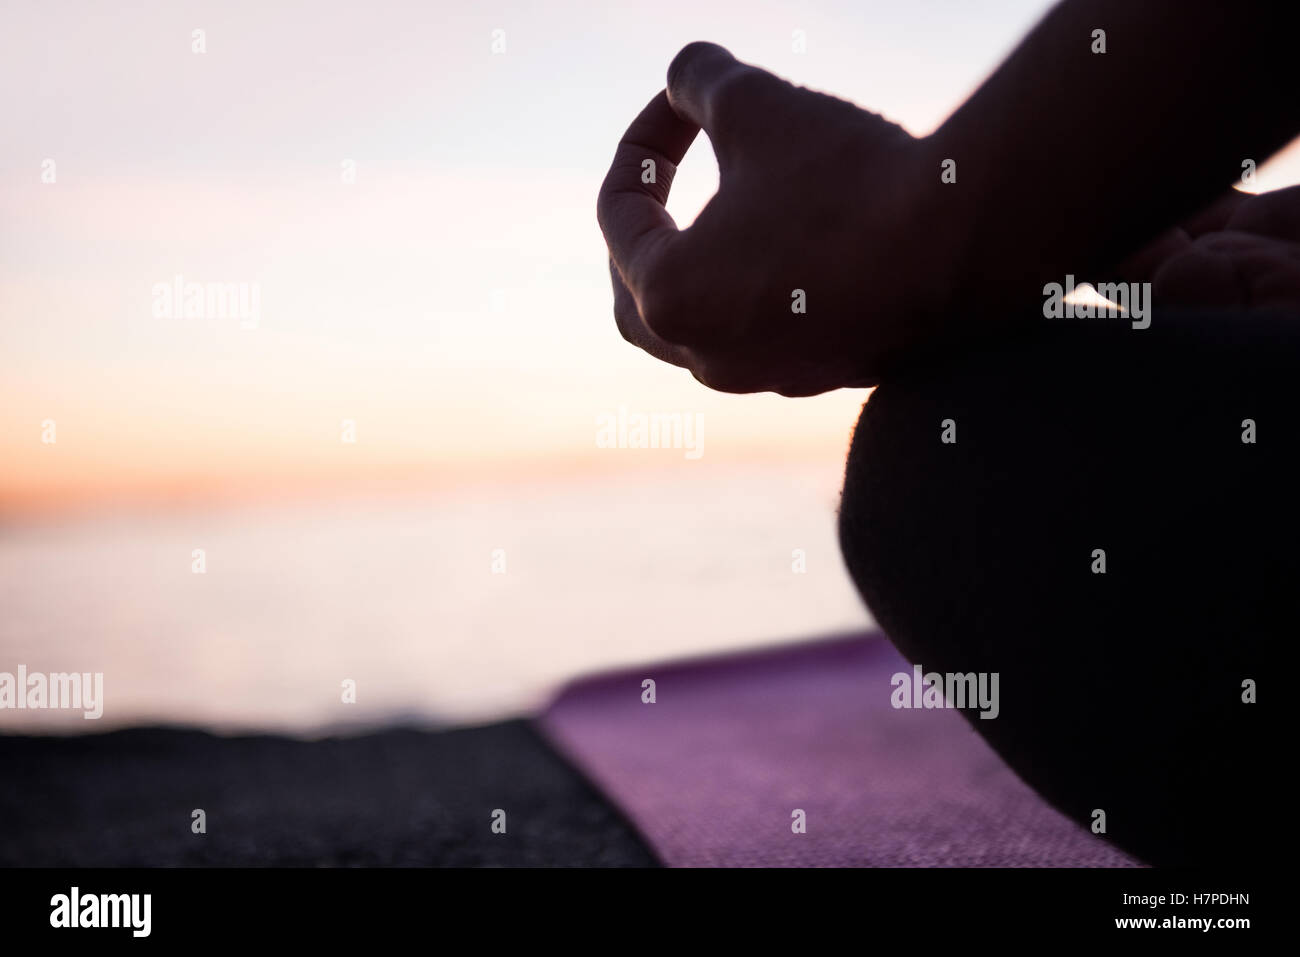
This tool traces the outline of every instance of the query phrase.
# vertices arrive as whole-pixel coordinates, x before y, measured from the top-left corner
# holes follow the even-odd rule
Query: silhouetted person
[[[1300,406],[1290,381],[1300,363],[1300,189],[1250,197],[1226,190],[1300,131],[1286,35],[1269,3],[1071,0],[1054,8],[1000,68],[933,134],[920,138],[847,102],[796,87],[705,42],[688,45],[669,65],[668,85],[628,128],[600,194],[598,216],[610,249],[617,326],[628,340],[720,391],[810,395],[842,387],[878,385],[856,428],[841,508],[841,548],[858,589],[893,642],[928,671],[1001,673],[1000,717],[971,723],[1026,781],[1073,818],[1154,863],[1244,862],[1263,855],[1281,755],[1264,738],[1288,690],[1280,609],[1297,531],[1293,450]],[[663,208],[675,169],[700,128],[708,133],[720,165],[720,190],[689,229],[679,231]],[[1047,289],[1065,281],[1151,284],[1146,315],[1048,318]]]

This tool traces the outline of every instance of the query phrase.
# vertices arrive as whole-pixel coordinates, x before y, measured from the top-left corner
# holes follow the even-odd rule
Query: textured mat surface
[[[1139,863],[1056,812],[1016,777],[954,710],[896,710],[890,705],[891,675],[912,669],[882,637],[860,636],[735,657],[646,668],[582,681],[570,686],[539,720],[544,733],[618,803],[666,864],[684,866],[1132,866]],[[642,681],[654,679],[656,703],[642,703]],[[806,834],[792,831],[795,810],[806,812]]]
[[[0,866],[359,866],[418,865],[503,866],[524,865],[653,866],[655,861],[625,820],[521,720],[482,727],[434,732],[398,730],[311,742],[272,736],[220,737],[193,731],[146,729],[70,737],[0,737]],[[191,811],[199,807],[207,813],[207,834],[191,834]],[[491,833],[492,811],[506,810],[506,834]]]

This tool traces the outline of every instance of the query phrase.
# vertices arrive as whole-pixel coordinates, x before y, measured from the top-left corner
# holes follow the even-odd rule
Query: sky
[[[609,3],[214,3],[54,4],[8,0],[0,33],[0,99],[7,143],[0,161],[0,392],[0,508],[59,507],[104,497],[272,490],[367,477],[475,477],[514,462],[537,470],[614,467],[628,460],[595,455],[593,420],[612,409],[704,413],[710,423],[710,455],[762,460],[841,453],[863,392],[800,400],[709,395],[683,371],[657,364],[624,344],[612,326],[604,250],[594,219],[594,196],[621,131],[660,86],[673,53],[690,40],[711,39],[794,81],[852,99],[920,133],[931,131],[1002,58],[1046,7],[1042,2],[655,3],[651,9]],[[256,329],[224,318],[160,318],[154,314],[156,285],[239,282],[259,295]],[[702,136],[684,162],[669,208],[686,226],[716,187],[716,165]],[[354,422],[355,443],[340,441],[344,419]],[[806,52],[794,53],[794,31],[804,31]]]
[[[595,420],[617,410],[706,415],[711,458],[783,459],[841,454],[864,393],[849,392],[803,401],[710,395],[686,373],[657,363],[623,343],[613,326],[603,245],[594,218],[594,197],[620,133],[662,83],[671,56],[690,40],[708,38],[799,82],[852,98],[921,132],[938,124],[1035,19],[1042,3],[656,3],[651,11],[609,3],[217,3],[53,4],[9,0],[0,32],[0,101],[7,142],[0,163],[0,379],[0,509],[57,508],[120,498],[273,493],[334,481],[468,479],[513,465],[538,471],[625,467],[632,459],[597,454]],[[260,297],[255,329],[226,318],[159,318],[153,290],[181,276],[186,283],[241,283]],[[685,226],[716,188],[716,165],[702,136],[684,163],[669,207]],[[806,35],[806,53],[792,53],[794,30]],[[344,419],[353,421],[355,442],[341,442]]]

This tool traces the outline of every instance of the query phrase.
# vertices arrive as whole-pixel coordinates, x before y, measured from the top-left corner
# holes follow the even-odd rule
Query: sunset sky
[[[960,103],[1045,8],[1041,0],[982,3],[692,3],[638,6],[605,3],[370,4],[145,2],[115,9],[96,3],[6,3],[0,49],[6,146],[0,168],[0,508],[55,507],[105,498],[271,491],[345,479],[481,477],[515,464],[536,471],[635,467],[649,459],[605,454],[594,446],[596,417],[617,409],[705,414],[710,460],[818,459],[841,454],[863,393],[846,392],[809,400],[719,396],[622,343],[612,323],[604,250],[594,219],[594,196],[621,130],[663,82],[667,62],[684,43],[705,37],[798,82],[845,96],[924,134]],[[256,330],[227,319],[159,319],[152,314],[152,288],[181,274],[187,281],[256,283],[262,301]],[[701,137],[684,164],[669,208],[686,225],[716,186],[716,165]],[[1260,177],[1264,186],[1300,180],[1294,158]],[[356,421],[356,444],[340,442],[341,420]],[[806,31],[807,53],[792,52],[793,31]],[[191,52],[194,29],[204,30],[206,53]],[[45,421],[56,423],[57,443],[41,442]],[[504,30],[505,52],[492,52],[493,30]],[[45,161],[53,160],[54,183],[41,182]],[[356,182],[342,182],[350,160]]]

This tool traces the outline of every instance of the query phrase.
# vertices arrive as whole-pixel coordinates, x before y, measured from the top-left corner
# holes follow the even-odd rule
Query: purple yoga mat
[[[1053,810],[1016,776],[954,710],[893,709],[890,676],[912,669],[881,635],[862,635],[729,657],[649,666],[583,680],[569,686],[537,721],[545,735],[619,805],[665,864],[678,866],[1138,866],[1138,862]],[[656,703],[642,703],[642,681],[655,680]],[[806,812],[806,834],[792,832],[795,809]]]

